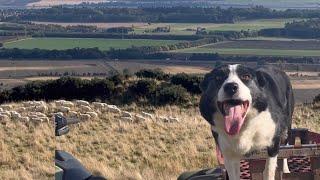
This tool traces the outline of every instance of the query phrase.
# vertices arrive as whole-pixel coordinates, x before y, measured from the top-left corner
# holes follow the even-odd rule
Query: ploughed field
[[[173,52],[194,53],[216,53],[230,55],[246,55],[269,56],[293,56],[297,57],[306,56],[316,56],[316,57],[320,56],[320,41],[316,40],[306,40],[302,41],[302,40],[297,41],[293,40],[289,41],[290,40],[238,40],[234,41],[229,41],[197,47],[185,49],[177,50]]]
[[[24,84],[33,80],[45,80],[58,78],[66,73],[69,75],[73,75],[86,77],[95,75],[96,76],[103,75],[107,75],[113,68],[102,61],[95,60],[87,61],[89,60],[57,61],[40,60],[30,61],[20,61],[4,60],[0,60],[0,83],[4,83],[0,88],[10,88],[15,86]]]
[[[264,40],[238,40],[236,41],[229,41],[203,46],[206,48],[229,48],[250,49],[266,49],[287,50],[316,50],[320,51],[320,41],[318,40],[297,41],[293,40],[289,41],[285,41],[279,40],[280,41]]]
[[[139,39],[113,39],[91,38],[31,38],[29,39],[23,39],[21,40],[8,42],[4,44],[5,49],[6,48],[34,49],[35,48],[53,50],[53,49],[60,50],[76,48],[76,47],[83,48],[93,48],[97,47],[101,50],[108,50],[111,48],[119,49],[123,49],[128,48],[134,46],[159,46],[171,44],[175,44],[182,41],[170,40],[161,40]]]

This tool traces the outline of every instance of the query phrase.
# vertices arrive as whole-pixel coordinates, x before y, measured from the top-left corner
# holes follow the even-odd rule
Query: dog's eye
[[[241,79],[247,81],[251,80],[252,76],[249,74],[245,74],[241,76]]]

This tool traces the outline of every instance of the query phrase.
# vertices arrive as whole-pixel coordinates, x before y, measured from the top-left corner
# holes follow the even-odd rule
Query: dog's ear
[[[200,88],[202,92],[205,92],[208,87],[209,84],[212,79],[212,72],[211,72],[207,74],[206,74],[203,80],[200,84]]]
[[[266,73],[262,71],[257,70],[259,71],[256,71],[256,75],[258,84],[260,87],[264,87],[266,83],[266,76],[265,75]]]

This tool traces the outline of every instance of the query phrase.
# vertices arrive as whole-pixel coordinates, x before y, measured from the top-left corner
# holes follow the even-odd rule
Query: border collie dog
[[[222,154],[224,161],[230,180],[240,180],[240,159],[249,154],[255,151],[266,149],[269,157],[266,161],[265,169],[263,173],[264,180],[274,180],[277,163],[277,157],[279,150],[280,144],[286,144],[290,132],[292,120],[292,115],[294,107],[294,101],[292,87],[288,77],[284,72],[275,68],[265,67],[255,69],[241,65],[236,64],[234,65],[224,65],[216,68],[206,75],[201,85],[202,93],[200,104],[200,110],[202,115],[211,125],[213,134],[217,147],[217,156]],[[286,160],[284,158],[284,172],[289,173]]]

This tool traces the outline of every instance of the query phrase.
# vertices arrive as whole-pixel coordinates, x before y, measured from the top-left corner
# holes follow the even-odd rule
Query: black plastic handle
[[[83,180],[90,179],[91,176],[92,178],[92,174],[76,159],[70,154],[64,151],[58,150],[56,150],[55,153],[55,165],[62,169],[63,171],[63,180]]]
[[[80,122],[80,120],[75,118],[70,118],[66,119],[66,118],[60,115],[56,114],[55,117],[55,136],[60,136],[68,133],[69,132],[69,128],[68,125],[78,123]]]

